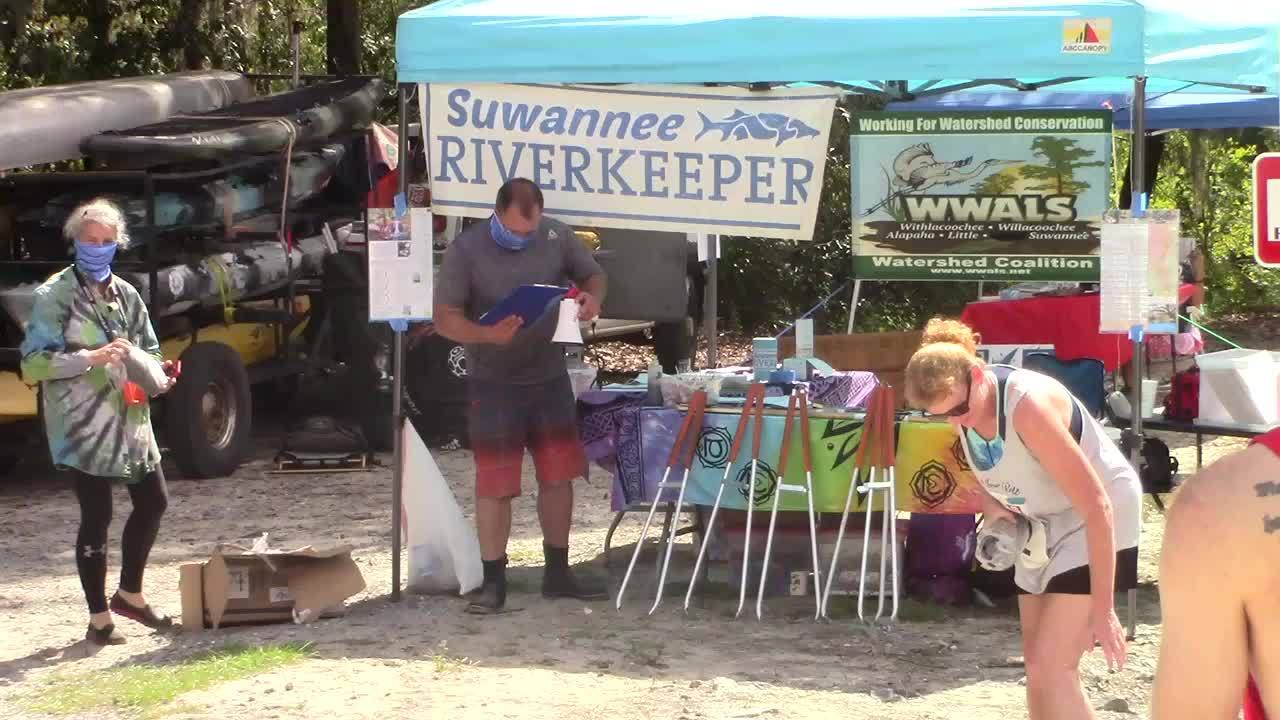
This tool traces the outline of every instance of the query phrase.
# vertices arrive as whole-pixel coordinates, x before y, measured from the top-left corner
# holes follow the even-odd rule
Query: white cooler
[[[1200,371],[1200,381],[1198,422],[1211,423],[1270,425],[1280,422],[1280,353],[1243,349],[1233,349],[1198,356],[1196,361]]]

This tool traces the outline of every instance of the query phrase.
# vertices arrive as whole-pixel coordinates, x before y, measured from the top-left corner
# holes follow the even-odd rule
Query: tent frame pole
[[[392,505],[391,511],[392,525],[391,602],[401,601],[401,553],[403,466],[403,426],[404,420],[403,407],[404,333],[396,329],[394,335],[393,358],[392,410],[393,454]],[[408,155],[408,120],[410,84],[400,83],[398,87],[398,147],[399,191],[404,198],[408,199],[409,175],[412,165]]]

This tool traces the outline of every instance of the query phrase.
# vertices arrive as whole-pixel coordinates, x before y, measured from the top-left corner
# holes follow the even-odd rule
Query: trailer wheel
[[[229,346],[214,342],[192,344],[182,355],[182,376],[167,398],[165,410],[166,438],[174,460],[186,478],[211,478],[229,476],[240,466],[248,452],[252,421],[252,401],[247,373],[241,359]]]

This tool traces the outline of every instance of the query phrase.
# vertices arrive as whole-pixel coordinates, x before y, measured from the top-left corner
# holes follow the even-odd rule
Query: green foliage
[[[1196,239],[1206,259],[1206,303],[1211,314],[1233,313],[1280,305],[1280,273],[1258,266],[1255,261],[1252,240],[1252,197],[1251,164],[1257,153],[1280,146],[1274,133],[1200,132],[1196,136],[1189,132],[1172,132],[1167,140],[1159,177],[1153,192],[1152,207],[1178,209],[1181,213],[1182,234]],[[1203,175],[1197,178],[1197,167],[1201,167]]]
[[[1001,195],[1007,195],[1012,193],[1017,181],[1016,176],[1011,173],[1007,172],[998,172],[988,176],[980,183],[974,187],[973,192],[977,194],[994,196]]]

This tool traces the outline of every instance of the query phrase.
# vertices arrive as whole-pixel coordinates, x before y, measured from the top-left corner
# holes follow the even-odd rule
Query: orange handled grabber
[[[748,425],[754,414],[755,426],[751,473],[751,490],[747,501],[748,507],[747,536],[744,556],[749,545],[751,509],[754,504],[754,478],[759,456],[759,448],[763,417],[765,385],[756,382],[749,387],[716,497],[707,523],[703,531],[703,535],[692,576],[686,594],[684,608],[687,613],[699,577],[718,514],[725,489],[731,472],[743,443]],[[739,614],[745,598],[746,581],[744,572],[740,593]]]
[[[774,495],[757,597],[756,610],[757,619],[762,619],[763,601],[775,527],[782,493],[787,492],[804,493],[807,498],[813,573],[813,587],[815,603],[815,620],[822,616],[822,595],[817,542],[816,516],[813,497],[812,458],[811,454],[807,391],[798,388],[792,391],[786,417],[778,470],[778,481]],[[790,485],[785,482],[793,430],[797,421],[801,428],[801,445],[805,474],[805,485]]]
[[[694,457],[695,451],[700,439],[708,394],[704,391],[696,391],[692,397],[671,452],[668,463],[633,553],[616,600],[616,607],[620,609],[626,589],[664,491],[669,490],[679,490],[673,516],[678,518]],[[655,602],[648,613],[653,613],[661,602],[663,588],[677,529],[676,524],[672,523],[669,536],[666,540],[665,558],[661,566]],[[667,482],[672,470],[682,464],[684,469],[681,483]]]

